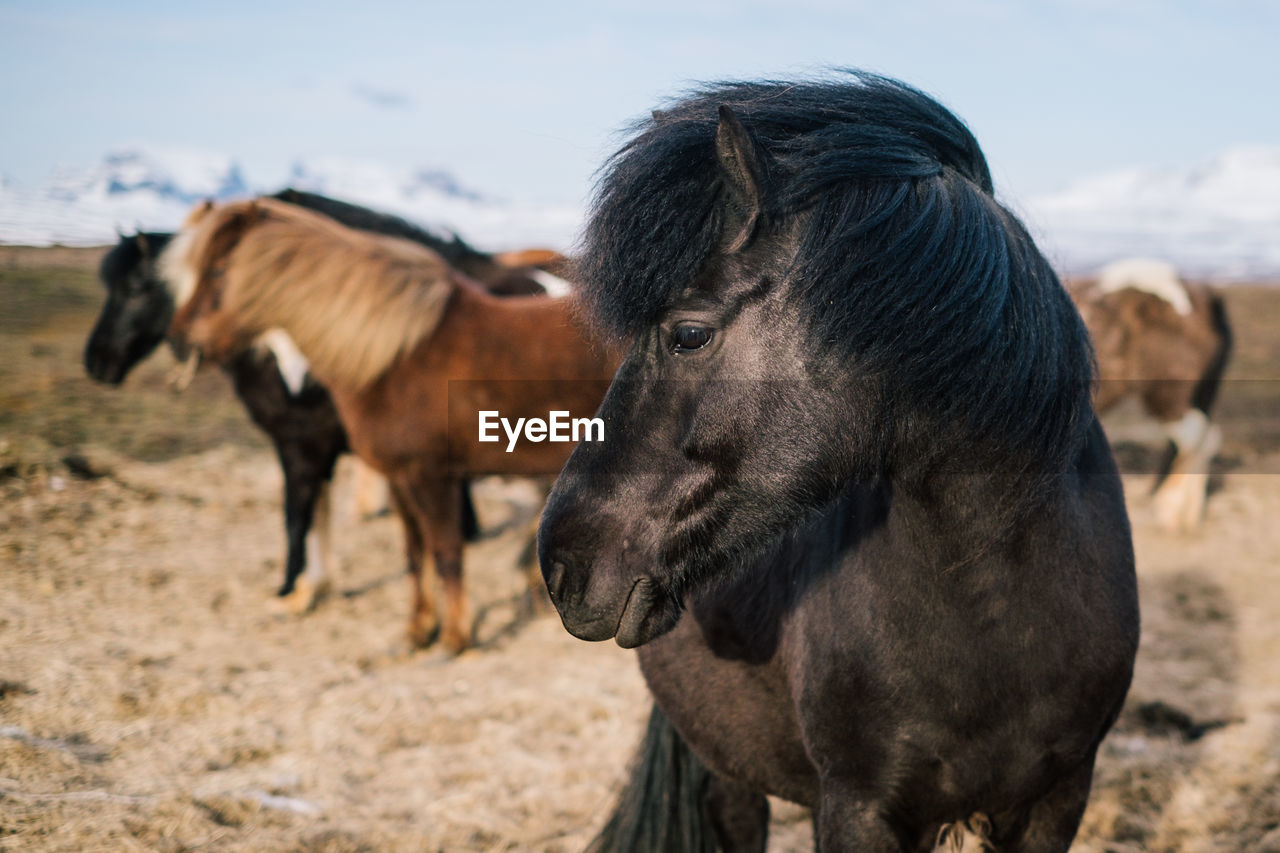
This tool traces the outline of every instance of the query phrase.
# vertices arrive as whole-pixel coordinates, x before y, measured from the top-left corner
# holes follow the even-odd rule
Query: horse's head
[[[1035,488],[1064,471],[1088,424],[1089,350],[1077,313],[1023,227],[995,201],[985,158],[966,127],[931,98],[898,82],[863,74],[851,83],[743,83],[707,90],[657,115],[612,161],[596,197],[576,276],[587,311],[632,343],[602,406],[605,441],[578,446],[553,489],[540,529],[540,555],[551,596],[571,634],[638,646],[675,626],[687,595],[753,564],[856,483],[892,483],[895,494],[932,502],[941,479],[952,474],[1005,477],[1021,486],[991,515],[1010,519],[1034,502]]]
[[[715,158],[721,190],[716,207],[707,213],[721,222],[714,246],[694,278],[674,290],[651,322],[637,332],[599,413],[606,423],[604,442],[580,444],[563,470],[547,506],[540,532],[541,561],[550,592],[568,630],[583,639],[611,639],[626,647],[641,645],[675,626],[685,593],[740,559],[750,557],[816,507],[827,504],[850,475],[853,446],[861,439],[847,418],[847,384],[787,292],[786,277],[797,247],[795,218],[773,216],[773,178],[779,168],[728,108],[722,108],[715,132]]]
[[[164,338],[174,311],[174,300],[156,268],[156,260],[170,240],[171,234],[140,232],[131,236],[122,236],[117,245],[108,252],[100,265],[99,276],[107,291],[107,298],[85,348],[84,363],[90,377],[102,382],[120,384],[132,367],[152,352]]]

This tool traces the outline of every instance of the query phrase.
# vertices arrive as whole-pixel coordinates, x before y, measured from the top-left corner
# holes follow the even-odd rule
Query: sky
[[[621,142],[627,125],[701,80],[808,77],[839,66],[868,68],[904,80],[938,97],[969,123],[987,154],[1001,194],[1014,199],[1060,189],[1079,179],[1120,168],[1186,166],[1238,144],[1280,144],[1280,3],[1269,0],[1022,0],[875,0],[628,0],[624,2],[292,2],[77,2],[0,0],[0,176],[34,186],[58,166],[92,166],[109,150],[140,144],[201,149],[232,155],[254,180],[282,180],[296,159],[335,156],[451,171],[462,183],[501,198],[577,204],[590,192],[593,172]]]

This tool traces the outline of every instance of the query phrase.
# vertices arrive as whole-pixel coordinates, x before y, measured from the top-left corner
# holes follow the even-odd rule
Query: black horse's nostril
[[[545,579],[550,598],[554,601],[559,600],[563,585],[568,574],[567,568],[563,562],[556,560],[551,562],[550,569],[547,573]]]

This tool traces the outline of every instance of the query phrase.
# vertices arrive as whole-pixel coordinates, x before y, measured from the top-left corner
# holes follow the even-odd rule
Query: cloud
[[[356,98],[378,109],[387,110],[405,109],[412,105],[411,99],[405,93],[389,89],[376,88],[362,83],[357,83],[352,86],[352,92]]]

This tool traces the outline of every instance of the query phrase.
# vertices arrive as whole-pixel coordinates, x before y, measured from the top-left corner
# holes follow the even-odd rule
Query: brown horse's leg
[[[367,465],[357,459],[354,467],[352,488],[355,513],[358,518],[372,518],[386,512],[388,508],[388,486],[384,478]]]
[[[443,626],[441,636],[444,646],[453,653],[460,653],[473,643],[473,617],[462,579],[462,557],[460,548],[455,552],[446,554],[438,549],[436,553],[437,570],[443,585],[446,602]]]
[[[404,527],[408,571],[413,599],[408,628],[408,638],[415,647],[425,647],[434,642],[439,632],[439,626],[431,579],[424,570],[423,563],[426,555],[423,520],[407,483],[393,482],[390,487],[392,501]]]
[[[436,570],[443,587],[445,602],[440,638],[445,648],[454,653],[460,652],[472,644],[472,614],[463,583],[462,568],[463,535],[462,526],[462,481],[433,474],[416,478],[408,487],[406,498],[413,506],[426,534],[425,539],[434,557]]]

